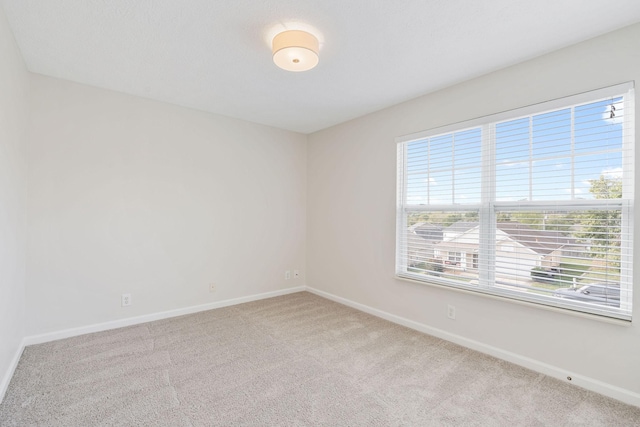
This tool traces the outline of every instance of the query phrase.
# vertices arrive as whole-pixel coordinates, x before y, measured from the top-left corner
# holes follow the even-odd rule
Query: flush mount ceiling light
[[[275,64],[279,67],[286,70],[296,72],[309,70],[315,67],[318,63],[319,59],[318,55],[319,49],[319,43],[317,38],[311,34],[307,32],[299,30],[290,30],[279,33],[273,38],[272,45],[273,59]]]

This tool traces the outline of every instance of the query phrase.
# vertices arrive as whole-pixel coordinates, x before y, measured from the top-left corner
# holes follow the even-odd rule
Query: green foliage
[[[443,227],[447,227],[459,221],[478,221],[479,215],[478,211],[460,212],[450,213],[452,212],[431,211],[433,212],[416,212],[408,214],[407,225],[409,227],[417,223],[422,222],[429,223]]]
[[[561,263],[558,269],[559,273],[556,277],[556,282],[562,286],[569,286],[573,284],[575,278],[576,284],[583,280],[583,277],[586,271],[590,269],[592,265],[592,261],[587,261],[580,259],[571,259],[567,258],[566,261]]]
[[[535,229],[543,229],[542,225],[544,221],[544,213],[540,212],[512,212],[509,218],[520,223],[528,225]]]
[[[463,218],[462,214],[458,213],[453,213],[455,214],[449,214],[445,219],[442,224],[445,228],[453,224],[462,220]]]
[[[413,266],[408,266],[407,270],[410,272],[421,273],[423,273],[425,270],[425,265],[424,261]]]
[[[590,191],[596,199],[615,199],[622,198],[622,183],[621,179],[615,178],[605,178],[603,174],[596,180],[589,180],[590,184]]]
[[[568,213],[563,215],[549,215],[545,220],[543,225],[543,229],[549,231],[556,231],[560,232],[565,235],[570,235],[576,222],[576,215],[573,213]]]
[[[439,276],[443,273],[445,269],[443,264],[441,260],[434,258],[429,258],[426,262],[422,262],[415,265],[411,267],[408,267],[408,271],[412,272],[428,274],[430,275]]]
[[[612,267],[619,269],[620,251],[620,242],[619,238],[621,229],[621,220],[620,211],[616,210],[590,210],[580,215],[581,232],[577,234],[578,237],[587,241],[590,243],[594,257],[607,259]],[[596,199],[616,199],[622,197],[622,183],[620,179],[612,178],[606,178],[602,175],[596,180],[590,180],[590,191]]]
[[[409,214],[407,220],[407,226],[411,226],[417,223],[422,222],[429,222],[429,220],[430,216],[428,212],[415,212]]]
[[[426,261],[425,270],[427,270],[428,274],[439,276],[444,272],[444,266],[441,260],[433,258],[430,259]]]
[[[448,218],[456,214],[452,214],[448,212],[433,211],[435,212],[430,212],[429,218],[429,222],[433,224],[441,225],[442,226],[447,226],[445,225],[447,222],[447,218]],[[450,223],[446,225],[450,225],[452,223]]]
[[[570,234],[577,217],[572,213],[562,213],[530,212],[524,211],[522,212],[514,212],[510,213],[510,219],[529,226],[534,229],[549,231],[556,231],[566,235]]]
[[[511,220],[511,215],[513,215],[509,212],[498,212],[497,215],[497,222],[501,223],[506,222],[510,222]]]
[[[465,221],[469,221],[470,222],[479,220],[479,212],[477,211],[469,211],[464,214],[464,217]]]

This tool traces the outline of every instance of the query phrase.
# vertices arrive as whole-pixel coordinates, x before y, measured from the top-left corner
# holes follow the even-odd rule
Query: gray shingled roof
[[[506,234],[513,240],[519,243],[537,253],[545,255],[550,253],[565,245],[576,245],[575,239],[564,235],[558,231],[534,229],[528,225],[513,221],[515,222],[501,222],[497,224],[497,228]],[[478,226],[479,222],[469,222],[461,221],[455,223],[444,229],[444,233],[449,233],[462,234]]]
[[[417,235],[428,241],[441,241],[443,238],[443,230],[440,226],[430,223],[421,222],[416,224],[409,228],[411,232],[412,231]]]
[[[560,231],[534,229],[527,225],[516,222],[502,222],[497,224],[497,228],[508,235],[512,239],[538,253],[545,255],[550,253],[565,245],[576,245],[575,239],[564,235]]]

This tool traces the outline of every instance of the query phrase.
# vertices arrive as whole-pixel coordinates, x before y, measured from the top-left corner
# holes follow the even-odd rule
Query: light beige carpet
[[[347,426],[532,425],[588,425],[621,426],[640,425],[640,408],[629,406],[528,370],[388,322],[305,292],[28,347],[26,348],[0,409],[0,425],[7,426]]]

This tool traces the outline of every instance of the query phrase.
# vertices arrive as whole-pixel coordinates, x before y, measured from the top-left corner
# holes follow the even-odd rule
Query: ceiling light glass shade
[[[313,68],[318,64],[319,60],[318,54],[319,50],[319,43],[316,37],[309,33],[298,30],[291,30],[282,32],[275,36],[272,42],[273,59],[275,64],[279,67],[286,70],[296,72],[309,70]]]

